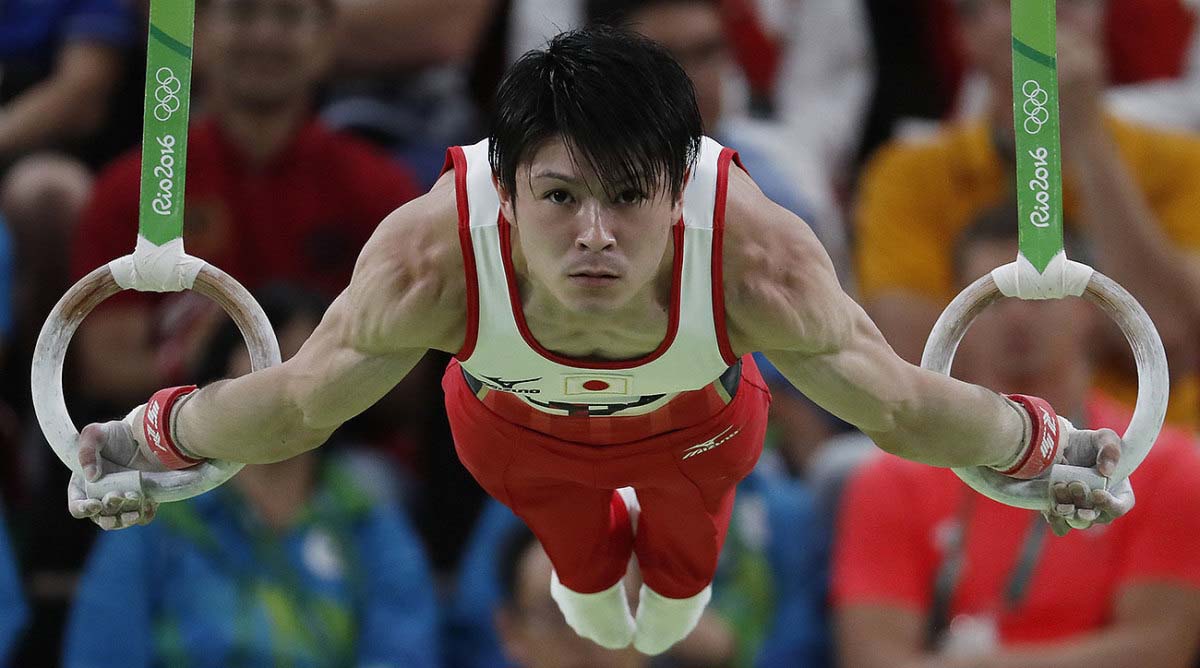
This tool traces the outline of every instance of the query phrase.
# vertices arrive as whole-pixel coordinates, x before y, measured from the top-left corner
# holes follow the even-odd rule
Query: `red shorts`
[[[545,548],[562,583],[575,592],[590,593],[609,589],[625,574],[631,555],[636,553],[644,582],[657,593],[673,599],[694,596],[711,582],[730,519],[736,486],[752,470],[761,454],[771,396],[750,355],[742,359],[742,374],[731,402],[703,415],[680,416],[677,426],[647,431],[627,441],[600,445],[562,439],[503,418],[473,394],[456,360],[449,364],[443,380],[448,415],[459,458],[485,490],[523,519]],[[633,486],[642,507],[635,535],[623,502],[614,490]],[[710,387],[681,395],[659,411],[667,411],[673,405],[713,405],[710,399],[690,396],[717,391]],[[560,420],[618,421],[661,425],[661,416],[566,418]]]

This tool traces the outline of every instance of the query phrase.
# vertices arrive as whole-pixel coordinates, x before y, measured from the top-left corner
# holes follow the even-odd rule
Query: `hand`
[[[1058,70],[1060,95],[1059,99],[1062,139],[1065,145],[1087,140],[1102,124],[1107,73],[1101,44],[1094,38],[1069,22],[1060,24],[1058,39]],[[1067,12],[1071,11],[1068,4],[1062,11]]]
[[[1134,506],[1135,499],[1131,483],[1126,479],[1106,490],[1090,490],[1083,482],[1053,483],[1051,489],[1053,508],[1043,513],[1057,536],[1064,536],[1072,529],[1085,529],[1095,524],[1106,524],[1125,514]],[[1067,440],[1061,452],[1060,463],[1084,467],[1094,467],[1101,476],[1110,477],[1115,471],[1120,458],[1123,445],[1121,438],[1110,429],[1090,430],[1075,430],[1066,419],[1060,418],[1060,425]]]
[[[149,523],[156,516],[157,504],[146,499],[139,490],[109,491],[100,499],[89,497],[85,490],[85,482],[92,483],[99,481],[103,476],[126,471],[163,471],[167,470],[150,451],[147,445],[134,435],[140,434],[140,429],[134,429],[130,425],[140,425],[143,407],[139,407],[124,420],[89,425],[82,430],[78,442],[78,460],[84,475],[73,473],[68,486],[68,509],[72,516],[79,519],[88,518],[105,530],[111,530]]]

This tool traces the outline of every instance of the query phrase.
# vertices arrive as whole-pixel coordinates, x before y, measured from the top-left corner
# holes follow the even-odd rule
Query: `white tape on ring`
[[[1039,272],[1024,255],[1018,254],[1016,261],[997,268],[990,273],[997,287],[1004,296],[1030,300],[1058,299],[1068,296],[1082,296],[1086,290],[1094,270],[1091,266],[1067,259],[1066,253],[1060,251],[1051,261],[1044,272]]]
[[[145,292],[176,292],[191,289],[197,276],[206,263],[202,260],[184,253],[183,238],[178,238],[160,246],[152,243],[139,234],[134,252],[109,263],[109,268],[117,284],[123,289],[129,289]]]

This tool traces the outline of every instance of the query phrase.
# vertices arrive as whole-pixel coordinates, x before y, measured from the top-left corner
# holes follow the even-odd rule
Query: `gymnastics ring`
[[[54,307],[40,331],[32,363],[32,397],[39,424],[48,441],[64,464],[74,472],[81,473],[78,457],[78,433],[67,410],[62,384],[63,363],[71,339],[80,324],[97,305],[122,290],[114,278],[109,266],[105,265],[93,271],[71,288]],[[178,501],[204,493],[227,481],[242,468],[243,464],[217,460],[208,460],[196,466],[178,471],[151,472],[129,471],[107,474],[95,483],[87,483],[85,490],[90,498],[102,498],[105,492],[141,490],[147,499],[157,502]],[[253,370],[257,370],[279,364],[281,360],[278,344],[266,315],[247,290],[226,273],[206,263],[197,275],[192,289],[218,303],[238,326],[249,348]]]
[[[1050,475],[1030,480],[1017,480],[986,467],[954,468],[955,473],[973,489],[997,501],[1011,506],[1045,511],[1051,502],[1050,484],[1058,482],[1081,481],[1093,489],[1101,489],[1124,480],[1140,465],[1156,440],[1165,418],[1169,394],[1169,377],[1165,351],[1157,330],[1141,305],[1116,282],[1084,265],[1069,263],[1091,272],[1083,296],[1102,310],[1119,325],[1131,347],[1136,361],[1139,387],[1133,418],[1123,437],[1124,445],[1116,471],[1108,480],[1091,468],[1055,464]],[[1014,263],[979,278],[955,298],[936,322],[923,354],[921,366],[949,376],[956,350],[974,319],[1002,295],[994,277],[999,272],[1017,270]]]

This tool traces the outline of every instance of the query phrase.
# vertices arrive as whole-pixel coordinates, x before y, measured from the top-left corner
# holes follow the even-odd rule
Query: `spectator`
[[[413,667],[438,665],[435,600],[425,555],[387,484],[369,483],[364,471],[380,481],[383,465],[344,455],[320,452],[273,464],[247,467],[226,485],[189,501],[163,505],[153,525],[102,535],[84,574],[68,628],[65,666],[119,666],[131,668],[165,665],[217,666],[246,665]],[[262,293],[261,302],[277,332],[285,358],[295,353],[319,322],[325,302],[305,293],[279,289]],[[237,328],[228,323],[209,342],[199,378],[209,381],[250,371]],[[121,619],[122,637],[115,642],[107,620]]]
[[[339,75],[330,88],[328,101],[321,116],[335,128],[355,131],[391,150],[413,165],[423,186],[430,187],[440,174],[446,147],[475,139],[478,120],[468,94],[467,70],[499,0],[337,0],[337,57]]]
[[[22,592],[15,559],[8,537],[8,532],[0,524],[0,665],[5,666],[9,665],[8,660],[12,657],[19,635],[27,622],[28,612]]]
[[[521,524],[503,536],[501,551],[493,554],[493,572],[498,571],[500,604],[494,615],[495,629],[503,644],[504,652],[513,665],[522,668],[649,668],[649,658],[631,647],[621,650],[607,650],[577,635],[566,623],[551,596],[550,589],[552,566],[548,557],[531,532]]]
[[[784,478],[765,462],[739,485],[726,545],[714,581],[714,599],[699,630],[667,653],[673,666],[816,666],[825,665],[827,653],[824,611],[826,560],[825,543],[820,536],[811,497],[805,488]],[[523,527],[521,521],[503,505],[491,500],[485,507],[462,562],[458,584],[448,614],[447,654],[455,668],[499,668],[510,665],[488,618],[502,600],[502,576],[495,561],[506,536]]]
[[[358,141],[331,131],[312,116],[312,101],[332,62],[335,47],[331,3],[324,0],[202,0],[196,10],[196,73],[209,116],[193,125],[189,138],[185,238],[189,252],[224,269],[252,290],[270,281],[291,281],[332,296],[348,282],[358,251],[384,216],[418,192],[408,172]],[[81,329],[78,339],[86,397],[120,405],[174,380],[196,348],[187,341],[203,335],[204,327],[188,329],[188,323],[208,323],[178,297],[168,300],[180,325],[173,345],[154,342],[160,297],[126,293],[107,303]],[[72,247],[72,271],[77,277],[132,250],[138,216],[139,157],[136,153],[120,159],[101,175]]]
[[[139,105],[141,82],[133,86],[129,73],[137,59],[130,57],[140,37],[139,22],[126,0],[6,0],[0,3],[0,213],[7,218],[20,271],[15,308],[21,343],[31,347],[41,321],[66,288],[68,273],[64,249],[92,185],[92,167],[133,145],[140,122],[123,111]]]
[[[1170,419],[1196,426],[1200,399],[1195,379],[1196,335],[1200,302],[1200,228],[1195,215],[1200,206],[1200,140],[1190,135],[1168,134],[1105,117],[1102,111],[1103,69],[1097,28],[1103,15],[1103,2],[1073,2],[1060,5],[1058,25],[1066,218],[1068,225],[1084,229],[1096,248],[1096,268],[1124,285],[1146,308],[1160,329],[1175,374]],[[1013,190],[1013,138],[1009,3],[1003,0],[981,0],[963,4],[967,46],[976,66],[987,76],[993,103],[986,116],[942,126],[933,137],[916,142],[893,142],[876,153],[863,176],[857,214],[857,276],[865,304],[883,333],[902,356],[916,362],[935,319],[954,293],[950,240],[981,212],[1005,200]],[[1125,341],[1109,335],[1105,355],[1112,359],[1100,369],[1101,385],[1126,401],[1134,393]]]
[[[138,37],[138,24],[129,3],[119,0],[7,0],[0,8],[0,66],[4,70],[0,85],[0,169],[24,155],[52,148],[81,148],[105,126],[127,53]]]
[[[839,519],[841,527],[834,555],[832,597],[841,665],[851,668],[895,666],[931,668],[1013,666],[1040,668],[1110,665],[1188,668],[1200,655],[1200,520],[1187,510],[1200,505],[1200,456],[1192,439],[1184,433],[1165,431],[1133,477],[1139,505],[1122,521],[1055,538],[1040,515],[993,502],[966,487],[953,473],[885,456],[872,460],[851,481]],[[1064,409],[1077,427],[1124,429],[1130,417],[1124,408],[1093,389],[1088,343],[1099,314],[1080,299],[1048,302],[1002,300],[984,313],[971,331],[990,353],[982,361],[996,390],[1034,392]],[[958,279],[962,283],[1015,253],[1015,208],[1008,206],[984,216],[965,232],[958,251]]]
[[[813,194],[813,189],[803,190],[780,164],[776,163],[760,130],[728,113],[724,84],[733,65],[723,27],[720,0],[589,0],[585,3],[588,20],[624,25],[664,45],[681,64],[693,82],[706,133],[718,141],[738,150],[743,164],[768,197],[804,219],[812,226],[838,268],[840,277],[845,281],[849,276],[847,249],[840,219],[827,207],[819,207],[814,203],[822,198]]]

